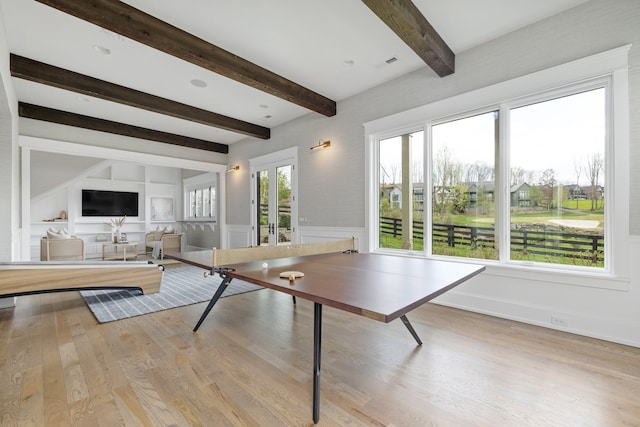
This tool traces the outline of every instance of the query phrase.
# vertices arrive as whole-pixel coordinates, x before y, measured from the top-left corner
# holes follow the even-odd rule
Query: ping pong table
[[[322,309],[324,305],[350,312],[387,323],[400,318],[418,344],[422,342],[406,316],[407,313],[482,272],[486,268],[480,265],[377,254],[363,254],[352,251],[274,259],[270,259],[265,269],[263,261],[226,265],[222,267],[212,266],[211,251],[168,253],[168,257],[218,273],[223,279],[194,328],[196,332],[233,279],[242,280],[291,295],[309,300],[314,303],[314,350],[313,373],[313,399],[312,410],[314,423],[319,422],[320,408],[320,380]],[[295,271],[304,273],[304,277],[293,279],[280,277],[281,272]]]

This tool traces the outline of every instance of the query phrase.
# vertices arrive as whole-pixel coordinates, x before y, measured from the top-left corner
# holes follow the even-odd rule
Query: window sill
[[[488,265],[485,274],[495,276],[557,284],[563,285],[587,287],[594,288],[618,291],[629,291],[631,278],[622,276],[616,276],[607,272],[576,271],[562,271],[554,269],[533,266],[497,265]]]
[[[589,271],[585,269],[565,270],[534,265],[501,264],[495,261],[487,260],[459,258],[436,256],[426,257],[423,252],[414,251],[386,250],[375,250],[374,253],[379,253],[399,256],[432,259],[443,261],[485,265],[486,269],[481,276],[493,276],[561,285],[585,287],[617,291],[630,291],[631,278],[623,275],[615,275],[605,271]]]
[[[577,286],[610,290],[619,291],[629,291],[631,279],[627,276],[613,274],[603,270],[598,271],[585,269],[566,269],[547,267],[540,265],[535,265],[501,264],[495,261],[474,259],[468,259],[433,256],[429,258],[445,261],[456,262],[460,262],[485,265],[486,269],[483,275],[512,278],[513,279],[533,281],[560,285]]]

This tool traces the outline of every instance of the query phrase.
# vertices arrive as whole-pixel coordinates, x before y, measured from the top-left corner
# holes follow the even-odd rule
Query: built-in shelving
[[[108,223],[111,217],[82,217],[81,212],[81,190],[87,188],[103,189],[123,191],[134,191],[139,193],[139,216],[128,218],[120,231],[126,234],[129,242],[138,243],[138,251],[144,251],[145,233],[153,229],[158,225],[172,225],[179,229],[179,224],[175,221],[150,222],[150,197],[169,197],[175,201],[175,213],[180,216],[181,208],[182,177],[179,169],[123,163],[107,164],[103,169],[92,169],[89,174],[77,177],[66,183],[53,188],[50,192],[39,196],[36,200],[32,199],[31,216],[36,220],[31,222],[30,231],[31,259],[39,259],[40,241],[50,226],[58,229],[67,228],[69,232],[85,240],[85,258],[101,258],[103,243],[112,241],[113,237],[111,228]],[[68,213],[68,221],[45,221],[49,217],[55,216],[62,210]]]

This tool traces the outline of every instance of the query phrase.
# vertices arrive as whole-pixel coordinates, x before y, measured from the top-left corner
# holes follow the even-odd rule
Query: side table
[[[102,260],[105,260],[109,259],[114,260],[121,259],[125,261],[128,259],[137,259],[138,248],[137,250],[138,243],[131,243],[127,242],[115,243],[108,242],[103,244],[102,249]]]

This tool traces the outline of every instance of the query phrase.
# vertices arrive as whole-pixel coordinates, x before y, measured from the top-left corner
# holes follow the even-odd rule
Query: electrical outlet
[[[564,327],[568,327],[568,318],[565,317],[560,315],[556,315],[552,314],[550,320],[551,324]]]

